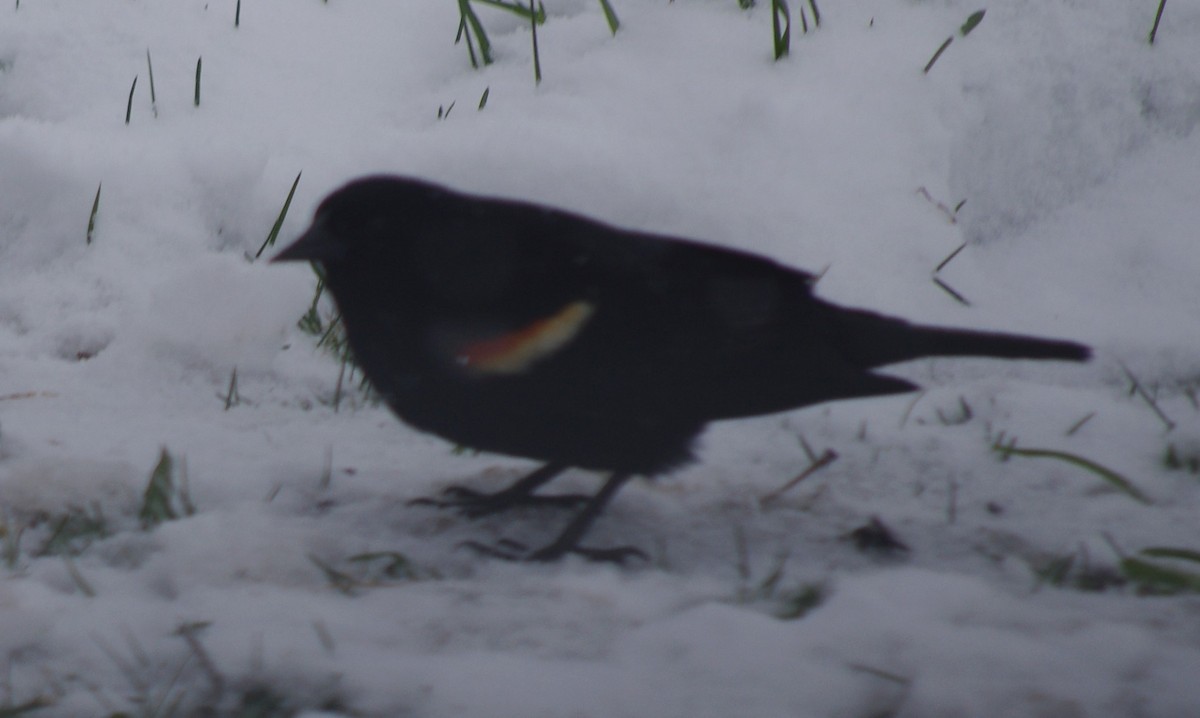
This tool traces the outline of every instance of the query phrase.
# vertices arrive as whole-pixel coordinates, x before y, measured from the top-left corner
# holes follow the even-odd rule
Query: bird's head
[[[437,197],[446,191],[435,185],[407,178],[386,176],[375,176],[356,180],[331,194],[318,206],[311,227],[270,261],[316,261],[327,267],[341,263],[386,262],[402,243],[405,229],[421,222],[423,214],[436,204]]]

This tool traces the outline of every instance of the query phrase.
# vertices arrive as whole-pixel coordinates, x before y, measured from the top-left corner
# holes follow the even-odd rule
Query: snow
[[[233,0],[26,0],[0,14],[0,709],[43,703],[39,716],[154,715],[455,716],[1172,717],[1195,714],[1200,703],[1200,597],[1141,595],[1131,583],[1092,592],[1036,579],[1052,559],[1075,556],[1071,577],[1115,575],[1121,556],[1154,546],[1199,550],[1200,477],[1164,464],[1168,445],[1187,458],[1200,454],[1200,412],[1189,396],[1200,384],[1200,78],[1200,6],[1169,3],[1154,47],[1146,41],[1157,2],[1000,0],[923,75],[932,52],[979,7],[960,0],[823,2],[821,28],[793,35],[791,56],[772,62],[769,2],[742,11],[733,0],[612,0],[623,25],[614,37],[593,0],[550,0],[538,38],[544,80],[535,87],[527,24],[481,5],[496,63],[477,71],[453,40],[459,12],[450,0],[246,0],[236,29]],[[1077,338],[1098,350],[1088,366],[929,359],[893,370],[927,387],[920,396],[853,401],[710,426],[695,465],[625,489],[593,531],[595,545],[640,545],[651,561],[621,568],[569,560],[553,566],[507,565],[458,548],[462,540],[546,542],[563,517],[533,510],[474,522],[406,502],[458,482],[489,490],[532,468],[527,460],[455,453],[443,440],[413,432],[353,392],[334,409],[339,363],[296,326],[315,288],[308,268],[253,261],[297,173],[303,171],[280,241],[297,235],[328,191],[367,172],[405,173],[488,194],[539,200],[626,226],[706,239],[824,273],[820,295],[928,322]],[[163,446],[180,462],[195,513],[145,530],[139,519],[143,491]],[[1152,501],[1145,506],[1070,463],[992,452],[1001,432],[1020,446],[1068,451],[1127,475]],[[847,536],[877,515],[910,550],[863,554]],[[759,501],[810,465],[800,440],[839,458],[766,506]],[[63,518],[103,522],[105,535],[78,534],[69,552],[45,550]],[[371,551],[405,556],[416,575],[395,574],[350,558]],[[929,280],[936,265],[966,242],[938,277],[972,302],[963,307]],[[777,617],[807,589],[822,599],[795,621]],[[592,490],[599,478],[573,471],[562,490]],[[93,242],[85,244],[88,210],[103,182]],[[158,115],[150,107],[146,51],[152,54]],[[203,57],[201,105],[192,106],[196,58]],[[1171,424],[1130,388],[1127,369]],[[224,408],[235,366],[241,403]],[[138,75],[129,126],[124,104]]]

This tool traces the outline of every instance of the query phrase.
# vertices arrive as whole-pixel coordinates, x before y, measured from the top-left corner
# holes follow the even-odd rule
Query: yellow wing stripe
[[[466,345],[456,355],[457,362],[475,374],[516,374],[526,370],[538,361],[547,357],[567,345],[581,330],[594,313],[594,305],[583,301],[574,301],[554,314],[502,335]]]

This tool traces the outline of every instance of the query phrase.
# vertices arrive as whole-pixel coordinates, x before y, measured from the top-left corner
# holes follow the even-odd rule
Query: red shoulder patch
[[[550,356],[570,343],[579,333],[594,313],[594,305],[584,301],[576,301],[568,304],[552,315],[536,320],[520,328],[497,336],[465,344],[455,354],[455,361],[472,373],[483,375],[494,374],[515,374],[525,371],[537,362]]]

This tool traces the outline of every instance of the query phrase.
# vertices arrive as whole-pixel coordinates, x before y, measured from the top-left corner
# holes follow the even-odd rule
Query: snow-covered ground
[[[1200,715],[1200,598],[1193,594],[1145,596],[1120,561],[1150,547],[1200,550],[1200,360],[1200,4],[1168,2],[1155,46],[1147,44],[1155,0],[995,0],[969,37],[956,32],[978,5],[958,0],[824,0],[820,28],[801,35],[796,0],[790,57],[772,61],[770,1],[744,11],[735,0],[612,0],[623,24],[613,37],[596,0],[549,0],[538,36],[543,81],[535,87],[526,21],[477,4],[496,62],[478,71],[454,39],[459,6],[450,0],[246,0],[234,28],[235,0],[27,0],[0,13],[0,714],[515,717],[1164,717]],[[641,545],[652,561],[622,568],[570,560],[550,567],[502,563],[456,548],[464,539],[546,541],[563,516],[535,510],[477,522],[405,503],[456,482],[496,488],[532,466],[514,458],[456,453],[446,442],[411,431],[352,391],[334,411],[339,363],[296,326],[315,289],[308,268],[253,262],[298,172],[303,172],[280,241],[298,234],[323,196],[350,177],[383,170],[566,207],[612,222],[750,249],[824,274],[822,296],[929,322],[1076,338],[1098,349],[1088,366],[931,359],[894,370],[928,387],[921,396],[855,401],[711,426],[696,465],[626,489],[595,528],[594,543]],[[195,512],[143,529],[143,493],[164,446]],[[1142,504],[1085,468],[1054,458],[998,455],[991,447],[1002,434],[1018,446],[1066,452],[1120,472],[1150,499]],[[848,535],[877,516],[910,550],[862,552]],[[811,464],[801,442],[839,458],[769,503],[760,501]],[[971,302],[965,307],[931,281],[936,265],[967,243],[936,276]],[[589,490],[600,479],[578,471],[562,485]],[[957,37],[927,75],[920,70],[948,35]],[[90,208],[103,183],[92,243],[85,243]],[[203,57],[200,106],[192,106],[197,59]],[[225,408],[235,366],[241,403]],[[1195,574],[1195,561],[1148,559]],[[151,109],[147,49],[153,61],[156,112]]]

